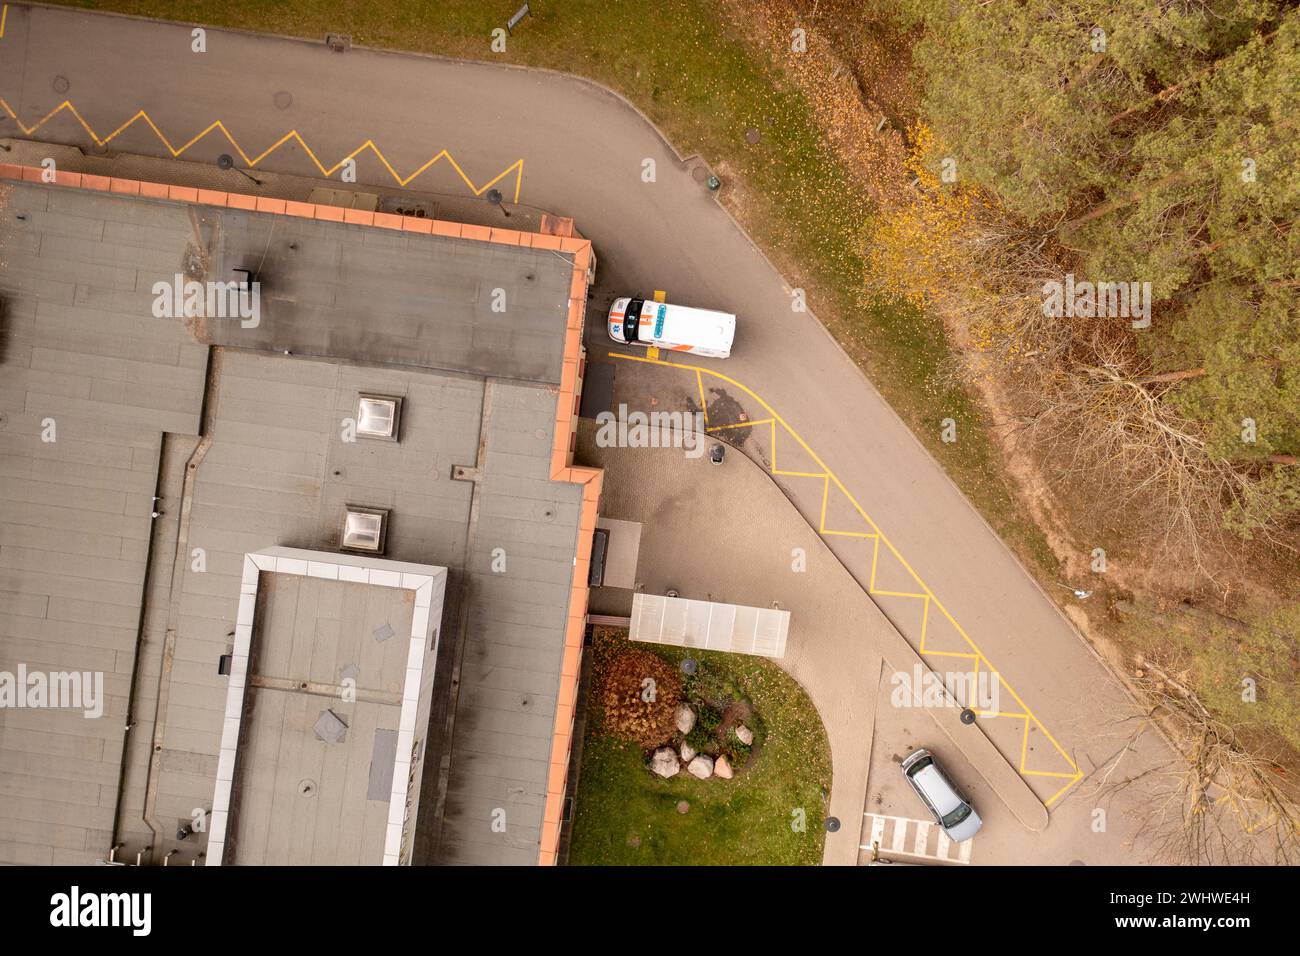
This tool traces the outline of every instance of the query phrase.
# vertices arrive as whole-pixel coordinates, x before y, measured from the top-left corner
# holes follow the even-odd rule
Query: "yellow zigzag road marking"
[[[702,377],[707,374],[728,383],[752,397],[770,417],[760,421],[772,425],[772,474],[824,479],[819,526],[822,535],[842,535],[873,539],[872,567],[868,592],[874,595],[894,595],[926,600],[919,653],[933,656],[957,656],[975,660],[976,674],[981,665],[998,676],[999,685],[1007,691],[1020,708],[1021,712],[999,712],[990,716],[1024,720],[1019,770],[1022,775],[1065,779],[1066,783],[1043,803],[1049,807],[1084,776],[1076,763],[1008,683],[872,519],[824,462],[778,412],[753,390],[722,373],[697,366],[638,356],[609,352],[609,358],[647,363],[694,372],[707,427],[707,408]],[[970,655],[924,650],[924,643],[930,607],[938,609],[971,649]],[[874,586],[881,542],[921,588],[921,594],[877,591]],[[871,533],[842,531],[825,528],[825,520],[830,489],[832,482],[872,529]],[[818,473],[789,473],[776,470],[776,427],[778,423],[823,471]],[[1026,769],[1030,725],[1039,730],[1071,769],[1069,773]],[[711,431],[756,424],[751,421],[711,426]]]
[[[0,97],[0,105],[13,121],[30,137],[61,112],[69,112],[98,146],[105,146],[139,121],[145,124],[176,159],[215,130],[219,132],[232,146],[247,167],[254,168],[275,151],[291,141],[296,141],[323,176],[329,178],[349,161],[368,150],[374,155],[400,186],[404,187],[436,163],[445,159],[475,195],[479,196],[514,172],[516,177],[513,201],[517,203],[520,197],[524,159],[520,158],[483,185],[476,185],[445,148],[405,177],[399,174],[372,139],[367,140],[328,169],[297,131],[291,130],[257,156],[250,156],[220,120],[212,122],[201,132],[180,146],[175,146],[162,132],[145,110],[139,110],[131,118],[105,137],[100,137],[70,101],[65,100],[30,127],[24,124],[6,101]]]

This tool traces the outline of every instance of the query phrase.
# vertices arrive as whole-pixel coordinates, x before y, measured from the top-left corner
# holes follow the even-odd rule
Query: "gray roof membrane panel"
[[[430,368],[556,385],[560,382],[573,262],[572,254],[468,240],[375,230],[365,227],[228,210],[203,209],[206,227],[215,232],[216,248],[209,279],[232,282],[239,268],[256,274],[262,291],[258,325],[235,318],[208,320],[207,334],[215,344],[340,359],[354,362]]]

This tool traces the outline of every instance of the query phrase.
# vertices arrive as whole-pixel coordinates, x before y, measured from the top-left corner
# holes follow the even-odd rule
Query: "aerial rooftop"
[[[0,487],[0,666],[104,671],[108,701],[101,721],[59,709],[0,713],[0,754],[15,796],[0,805],[0,861],[89,863],[119,844],[119,859],[175,852],[184,864],[204,851],[207,833],[172,838],[196,810],[211,809],[230,683],[219,662],[234,650],[244,556],[278,546],[336,552],[345,503],[389,510],[386,559],[449,569],[448,600],[432,701],[414,862],[535,862],[552,860],[558,820],[555,765],[566,759],[580,631],[573,628],[575,594],[585,601],[585,554],[596,498],[566,477],[575,364],[574,288],[586,289],[574,253],[541,236],[538,247],[405,231],[102,191],[1,182],[0,351],[0,449],[8,463]],[[277,767],[311,759],[320,710],[312,694],[262,686],[251,692],[248,748],[234,788],[236,863],[301,854],[301,840],[274,842],[288,813]],[[386,601],[298,582],[264,591],[271,629],[260,677],[311,680],[373,652],[385,687],[389,663],[360,618],[380,614],[400,633],[402,616]],[[155,318],[155,284],[196,273],[226,282],[256,248],[265,285],[260,322]],[[348,755],[348,767],[319,780],[315,825],[328,829],[327,790],[368,794],[388,705],[376,699],[349,712],[349,733],[331,752]],[[401,396],[400,441],[344,438],[361,394]],[[323,861],[384,850],[366,808],[351,830],[310,850]],[[296,641],[309,630],[327,640],[335,605],[355,618],[352,651],[325,643],[305,659]],[[508,809],[510,832],[495,833],[487,823],[496,807]],[[491,573],[496,548],[509,554],[509,574]],[[448,686],[454,659],[462,666],[458,693]],[[56,422],[57,441],[39,438],[46,419]],[[495,289],[504,289],[506,313],[492,311]],[[306,587],[317,609],[297,611]]]

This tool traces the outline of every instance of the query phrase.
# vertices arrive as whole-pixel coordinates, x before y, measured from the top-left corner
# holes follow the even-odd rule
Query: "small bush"
[[[697,726],[702,728],[710,733],[716,732],[720,726],[722,721],[722,714],[717,710],[712,707],[705,705],[700,705],[698,712],[698,721]]]
[[[734,733],[728,735],[723,749],[734,767],[739,767],[749,760],[752,747],[743,743]]]
[[[597,697],[603,709],[602,718],[605,730],[615,736],[637,742],[644,748],[653,748],[671,740],[675,731],[673,712],[680,698],[681,684],[677,670],[668,662],[649,651],[619,647],[616,651],[603,653],[594,673]]]
[[[712,734],[697,724],[686,736],[686,743],[698,752],[707,752],[709,748],[716,746],[716,740]]]

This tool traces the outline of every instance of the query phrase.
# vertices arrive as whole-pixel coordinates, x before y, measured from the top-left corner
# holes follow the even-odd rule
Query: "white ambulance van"
[[[715,358],[727,358],[730,354],[735,332],[736,316],[726,313],[656,302],[642,298],[622,297],[614,301],[608,315],[608,333],[615,342],[646,347],[653,346],[668,350],[679,351]]]

